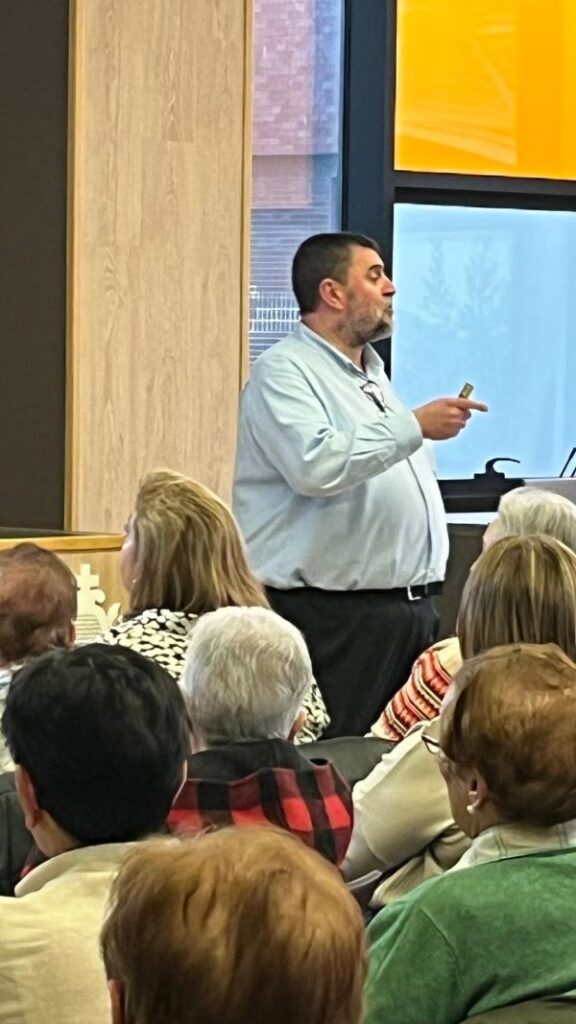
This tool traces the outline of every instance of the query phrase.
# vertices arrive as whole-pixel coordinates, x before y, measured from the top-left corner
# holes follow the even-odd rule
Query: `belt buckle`
[[[413,594],[411,586],[407,586],[407,596],[409,601],[413,602],[421,600],[423,595]]]

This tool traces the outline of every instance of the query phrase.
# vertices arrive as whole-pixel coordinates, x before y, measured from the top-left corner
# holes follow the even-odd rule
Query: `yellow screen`
[[[576,0],[398,0],[398,31],[395,162],[396,169],[576,179]]]

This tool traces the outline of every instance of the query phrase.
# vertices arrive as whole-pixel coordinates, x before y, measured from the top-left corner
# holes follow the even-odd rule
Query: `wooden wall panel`
[[[245,360],[245,319],[248,271],[246,234],[249,230],[248,71],[250,44],[249,0],[75,0],[72,52],[71,157],[69,313],[68,527],[102,532],[119,528],[129,510],[139,477],[150,468],[164,465],[191,474],[229,498],[232,473],[240,377]]]

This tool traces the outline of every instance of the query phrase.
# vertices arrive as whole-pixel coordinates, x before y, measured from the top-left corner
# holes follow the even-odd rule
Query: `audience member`
[[[40,657],[18,672],[11,684],[1,725],[16,766],[17,787],[27,826],[47,861],[34,869],[16,886],[16,898],[0,898],[0,1023],[5,1024],[102,1024],[109,1019],[105,976],[98,954],[98,938],[110,883],[131,842],[164,828],[169,808],[182,783],[188,743],[184,701],[176,683],[163,669],[134,651],[94,644],[71,651],[54,651]]]
[[[75,637],[74,620],[77,613],[77,584],[74,575],[61,559],[51,552],[31,543],[22,543],[0,552],[0,715],[4,707],[9,686],[14,670],[29,660],[53,648],[72,646]],[[0,772],[11,771],[14,766],[11,758],[0,738]]]
[[[451,637],[439,641],[427,650],[414,662],[409,679],[387,705],[379,720],[371,729],[374,734],[383,738],[396,741],[402,739],[413,725],[420,721],[432,719],[438,715],[442,700],[452,679],[462,664],[462,659],[458,637]],[[563,496],[534,488],[522,487],[509,492],[501,498],[496,518],[488,525],[483,538],[484,551],[496,540],[508,536],[523,536],[538,533],[550,536],[566,544],[571,550],[576,551],[576,505]]]
[[[442,708],[439,740],[427,737],[446,783],[454,820],[473,842],[456,868],[426,883],[378,914],[369,928],[371,945],[366,1024],[454,1024],[488,1010],[533,999],[565,995],[576,1000],[576,966],[571,908],[576,878],[576,665],[554,645],[525,645],[498,647],[463,664]]]
[[[239,529],[228,507],[206,487],[182,475],[166,470],[158,470],[147,475],[140,485],[134,510],[128,522],[121,557],[122,579],[131,599],[124,621],[100,637],[102,642],[119,644],[136,650],[159,663],[178,680],[182,671],[191,631],[199,616],[224,606],[269,606],[263,589],[250,570]],[[306,697],[307,720],[300,734],[300,740],[318,739],[328,723],[326,708],[315,681]]]
[[[110,986],[114,1024],[172,1024],[181,1020],[220,1024],[361,1024],[365,959],[363,922],[358,908],[334,869],[288,834],[272,828],[248,827],[240,830],[226,828],[180,844],[175,840],[158,840],[141,845],[125,863],[113,887],[112,907],[102,934],[103,953]]]
[[[341,862],[349,842],[352,823],[350,790],[329,761],[309,761],[295,747],[293,741],[304,719],[303,706],[313,680],[311,662],[304,639],[297,629],[268,608],[224,608],[204,616],[193,632],[182,681],[192,732],[193,755],[188,759],[188,778],[170,816],[170,823],[178,828],[199,829],[210,824],[273,823],[293,832],[337,865]]]
[[[74,622],[77,612],[77,583],[74,575],[61,559],[51,552],[27,541],[0,552],[0,717],[4,708],[10,684],[15,671],[33,658],[51,649],[71,646],[75,638]],[[0,895],[12,895],[22,867],[34,845],[32,837],[26,828],[16,793],[12,758],[0,733],[0,774],[0,805]]]
[[[380,764],[354,788],[354,832],[343,868],[346,877],[355,878],[378,868],[388,874],[375,896],[377,906],[389,902],[456,863],[469,843],[453,818],[442,779],[433,760],[429,758],[421,740],[423,732],[435,738],[439,733],[439,719],[417,725],[391,752],[383,756]],[[502,643],[557,643],[571,659],[576,660],[576,555],[557,540],[538,536],[500,539],[483,553],[471,571],[463,595],[457,626],[463,658],[470,658]]]

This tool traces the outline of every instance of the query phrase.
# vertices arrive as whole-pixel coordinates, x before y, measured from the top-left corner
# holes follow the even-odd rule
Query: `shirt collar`
[[[370,376],[370,370],[376,376],[381,375],[383,371],[383,362],[371,344],[366,344],[363,351],[363,361],[365,369],[361,370],[351,359],[323,338],[300,321],[295,327],[294,334],[300,340],[307,342],[312,342],[338,362],[350,372],[365,379]]]
[[[74,872],[89,873],[110,869],[115,870],[124,856],[134,844],[127,842],[76,848],[54,856],[33,869],[21,879],[15,888],[15,896],[21,897],[40,890],[47,884],[63,876]]]
[[[550,827],[540,827],[521,824],[502,824],[488,828],[473,840],[469,849],[451,870],[455,870],[497,860],[528,855],[538,852],[560,850],[576,846],[576,818]]]

